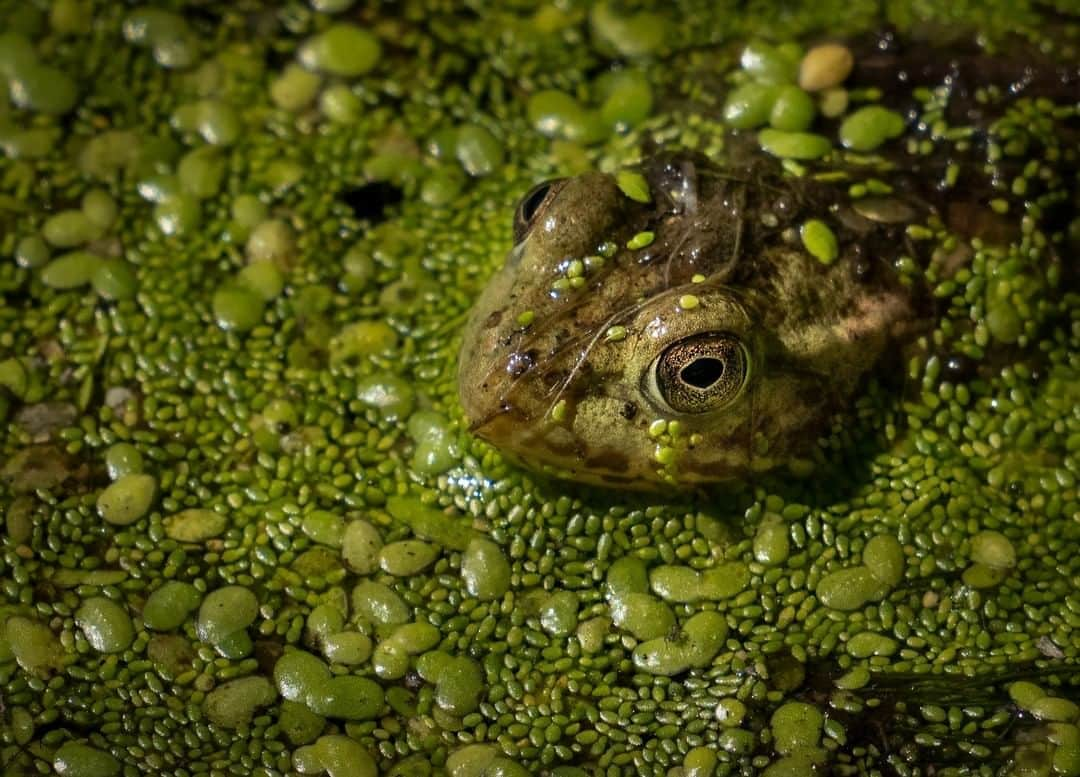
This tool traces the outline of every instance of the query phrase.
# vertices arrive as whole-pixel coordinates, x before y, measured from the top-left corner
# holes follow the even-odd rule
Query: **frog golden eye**
[[[749,354],[740,339],[730,333],[705,333],[687,337],[668,346],[657,358],[650,369],[646,386],[660,404],[677,413],[692,414],[718,410],[730,404],[739,397],[749,378],[750,368]]]
[[[513,229],[515,243],[520,242],[528,233],[555,196],[564,183],[566,179],[551,179],[535,186],[520,200],[515,213]]]

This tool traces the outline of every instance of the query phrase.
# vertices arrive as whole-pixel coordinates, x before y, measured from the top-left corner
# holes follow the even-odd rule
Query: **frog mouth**
[[[518,459],[533,462],[551,463],[556,460],[568,460],[577,452],[571,444],[554,446],[546,429],[537,428],[521,410],[511,405],[504,405],[471,422],[468,429],[470,433],[494,445]]]

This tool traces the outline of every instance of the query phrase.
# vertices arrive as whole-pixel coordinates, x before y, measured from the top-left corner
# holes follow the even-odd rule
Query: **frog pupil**
[[[560,183],[561,179],[554,179],[537,185],[526,194],[520,201],[515,214],[513,227],[515,243],[520,243],[528,233],[532,225],[555,185]]]
[[[725,364],[723,360],[709,357],[703,357],[695,360],[681,370],[680,377],[685,383],[698,389],[705,390],[709,388],[722,378],[725,371]]]
[[[536,187],[526,196],[521,205],[521,221],[526,224],[532,221],[551,188],[551,183],[545,183]]]

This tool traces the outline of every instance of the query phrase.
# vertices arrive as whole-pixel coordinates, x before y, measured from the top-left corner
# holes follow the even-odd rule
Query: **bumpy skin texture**
[[[474,432],[530,465],[579,481],[641,489],[729,480],[774,467],[802,454],[831,412],[850,400],[863,375],[912,327],[913,294],[892,269],[893,260],[907,248],[903,230],[910,219],[926,215],[922,202],[893,200],[891,210],[909,217],[885,223],[858,215],[838,188],[782,176],[777,161],[737,146],[724,161],[688,155],[661,155],[639,167],[649,184],[651,202],[639,204],[621,191],[612,175],[593,173],[552,184],[542,202],[526,196],[518,215],[518,240],[507,261],[478,300],[465,333],[459,374],[462,402]],[[740,341],[748,368],[740,390],[717,406],[689,413],[672,409],[657,383],[657,365],[673,343],[699,340],[714,335]],[[810,255],[799,238],[799,226],[809,218],[827,218],[840,244],[837,260],[827,265]],[[577,289],[552,291],[571,260],[595,255],[604,242],[619,249]],[[656,420],[678,421],[674,450],[661,456],[650,428]],[[643,230],[656,234],[649,246],[631,250],[626,243]],[[621,339],[608,334],[613,326],[626,329]]]

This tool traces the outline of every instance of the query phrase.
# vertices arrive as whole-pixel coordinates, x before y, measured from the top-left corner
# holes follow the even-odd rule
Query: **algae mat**
[[[529,775],[1080,774],[1078,715],[1080,464],[1076,74],[1080,28],[1072,3],[819,2],[802,6],[748,2],[487,4],[478,2],[129,3],[0,2],[0,372],[0,503],[5,520],[0,561],[0,762],[8,775]],[[934,209],[896,232],[905,249],[887,268],[925,292],[926,328],[909,351],[874,377],[799,464],[741,485],[640,498],[533,475],[466,432],[457,395],[457,350],[468,309],[509,249],[515,203],[537,181],[596,168],[613,172],[661,149],[716,155],[736,138],[763,145],[784,174],[840,184],[859,217],[881,225],[898,216],[914,170],[936,170]],[[806,64],[807,52],[824,39],[851,43],[853,76]],[[914,52],[907,86],[879,68],[880,87],[858,82],[870,64]],[[817,214],[806,249],[833,260],[829,212]],[[661,468],[679,437],[669,424],[655,429]]]

